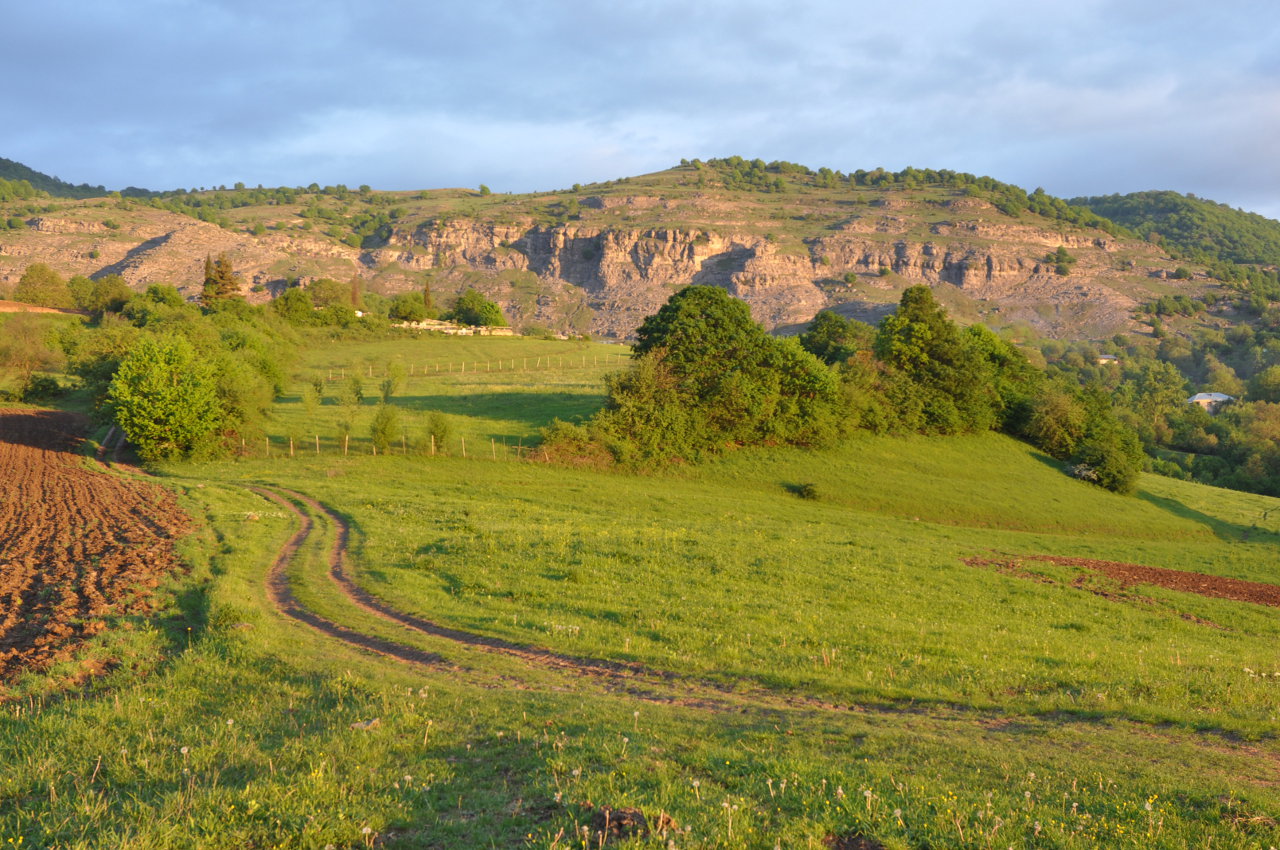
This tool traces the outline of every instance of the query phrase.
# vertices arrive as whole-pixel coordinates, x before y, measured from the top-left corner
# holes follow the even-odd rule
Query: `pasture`
[[[1046,456],[996,434],[945,439],[861,437],[834,451],[744,450],[703,466],[645,476],[552,466],[523,451],[550,420],[584,415],[600,404],[610,345],[477,338],[318,345],[310,349],[270,425],[271,455],[157,468],[198,529],[180,545],[191,572],[170,579],[168,616],[137,620],[106,674],[81,691],[65,691],[69,668],[30,678],[0,712],[0,843],[65,847],[599,847],[601,806],[640,808],[653,831],[625,846],[747,848],[800,847],[1269,847],[1280,842],[1277,609],[1151,585],[1127,586],[1089,568],[1036,556],[1123,562],[1280,585],[1280,515],[1276,500],[1146,476],[1136,497],[1120,497],[1068,478]],[[359,424],[345,454],[333,436],[350,410],[331,397],[307,406],[302,389],[319,376],[328,387],[363,369],[366,391],[397,361],[406,372],[391,400],[407,424],[403,450],[374,457]],[[314,623],[282,615],[266,582],[272,563],[301,526],[298,511],[311,525],[283,566],[291,594]],[[334,582],[331,554],[345,540],[344,572],[376,602],[432,629],[387,620]],[[459,443],[423,452],[420,433],[431,410],[446,413]],[[524,362],[534,369],[439,371],[425,364]],[[354,645],[356,637],[402,647],[416,662]],[[308,431],[322,436],[320,452],[300,450]]]

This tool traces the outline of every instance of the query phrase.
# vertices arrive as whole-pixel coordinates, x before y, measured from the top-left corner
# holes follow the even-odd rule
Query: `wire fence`
[[[480,361],[447,361],[419,363],[396,361],[380,365],[369,363],[362,366],[340,367],[328,367],[327,372],[327,381],[344,381],[351,375],[369,379],[390,377],[391,369],[397,366],[404,370],[401,377],[428,377],[451,374],[517,373],[581,368],[616,367],[631,361],[629,354],[608,353],[604,355],[553,355]]]

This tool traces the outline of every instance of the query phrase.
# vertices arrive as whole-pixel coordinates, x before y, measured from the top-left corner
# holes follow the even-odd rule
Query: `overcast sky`
[[[682,0],[432,0],[43,0],[3,5],[5,88],[0,154],[71,182],[161,189],[245,182],[250,185],[369,184],[382,190],[488,185],[496,192],[550,189],[664,169],[685,158],[737,155],[843,169],[914,166],[970,171],[1066,197],[1159,188],[1190,192],[1280,219],[1280,32],[1274,2],[1160,0],[967,0],[790,0]]]

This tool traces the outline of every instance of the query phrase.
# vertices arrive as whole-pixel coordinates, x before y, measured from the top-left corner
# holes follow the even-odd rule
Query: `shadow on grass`
[[[1268,532],[1225,521],[1193,509],[1174,499],[1155,495],[1145,490],[1139,490],[1136,497],[1174,515],[1199,523],[1211,529],[1218,538],[1227,541],[1236,542],[1247,541],[1251,536],[1274,536]]]

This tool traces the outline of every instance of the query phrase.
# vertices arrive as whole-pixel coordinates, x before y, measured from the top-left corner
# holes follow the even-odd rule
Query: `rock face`
[[[859,301],[853,289],[887,290],[886,274],[894,275],[893,290],[912,284],[951,285],[972,301],[997,301],[1007,313],[1052,333],[1059,325],[1087,323],[1100,335],[1128,329],[1135,300],[1106,284],[1116,265],[1099,256],[1115,250],[1110,240],[1030,228],[967,222],[934,224],[929,239],[892,238],[915,223],[910,219],[879,215],[855,220],[833,233],[805,240],[803,253],[785,250],[765,236],[694,229],[624,229],[583,225],[495,224],[465,219],[392,231],[386,248],[369,253],[369,265],[396,263],[415,270],[462,269],[491,273],[530,272],[543,281],[565,284],[583,291],[594,314],[591,333],[625,338],[677,288],[691,283],[721,286],[750,305],[756,319],[771,328],[806,322],[820,309],[836,307],[857,315]],[[1090,252],[1067,276],[1060,276],[1042,258],[1060,245]],[[867,315],[884,314],[871,306]]]
[[[721,286],[750,305],[756,319],[772,329],[800,326],[825,307],[872,322],[886,313],[906,285],[930,284],[959,316],[1001,324],[1022,321],[1051,336],[1105,336],[1134,329],[1132,309],[1156,289],[1169,261],[1144,243],[1126,244],[1099,232],[1063,226],[1036,217],[1010,218],[979,198],[957,197],[943,201],[888,197],[868,203],[831,200],[819,215],[811,200],[796,197],[765,207],[736,196],[695,192],[679,198],[634,194],[606,194],[580,199],[580,215],[534,216],[527,207],[500,208],[489,215],[440,212],[400,218],[380,232],[376,247],[361,249],[299,225],[289,212],[274,213],[276,226],[260,236],[156,209],[112,209],[104,220],[100,202],[25,221],[27,226],[0,234],[0,293],[32,262],[46,262],[63,274],[120,275],[136,289],[157,282],[173,283],[192,296],[199,291],[205,255],[226,255],[243,280],[245,297],[264,302],[294,279],[304,285],[320,277],[363,278],[369,288],[387,295],[429,284],[442,302],[471,285],[497,301],[515,327],[534,325],[625,339],[678,288],[691,283]],[[1045,257],[1062,245],[1078,258],[1067,276],[1059,275]]]

